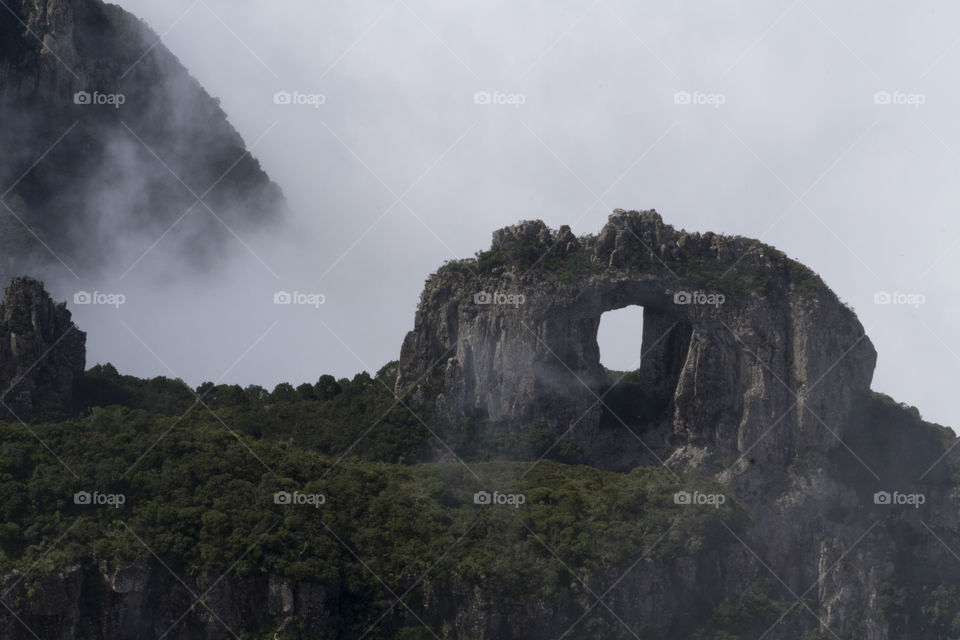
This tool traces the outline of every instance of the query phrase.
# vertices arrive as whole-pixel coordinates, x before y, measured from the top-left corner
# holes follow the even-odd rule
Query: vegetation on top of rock
[[[765,297],[782,297],[795,294],[803,297],[814,298],[826,295],[834,298],[833,293],[816,272],[799,262],[790,258],[783,252],[769,245],[737,236],[733,239],[739,253],[732,264],[721,263],[708,257],[699,256],[691,260],[670,263],[668,267],[661,265],[662,270],[668,268],[678,276],[680,285],[736,295],[758,294]]]
[[[817,273],[770,245],[740,236],[714,236],[712,242],[722,244],[727,255],[721,260],[713,244],[710,250],[697,249],[661,255],[632,231],[627,237],[643,247],[615,265],[607,264],[609,258],[600,248],[600,234],[586,234],[575,238],[565,226],[557,233],[543,227],[539,233],[524,232],[524,225],[543,224],[536,221],[501,230],[490,248],[476,253],[474,258],[447,261],[440,272],[484,276],[501,274],[504,270],[513,270],[524,275],[530,272],[543,276],[552,276],[567,284],[608,268],[631,268],[663,277],[676,277],[677,286],[718,291],[731,295],[758,294],[768,296],[800,295],[806,298],[833,294]],[[641,211],[621,212],[610,218],[619,221],[613,228],[620,229],[624,222],[643,220]],[[664,235],[699,238],[700,234],[691,235],[664,225]]]

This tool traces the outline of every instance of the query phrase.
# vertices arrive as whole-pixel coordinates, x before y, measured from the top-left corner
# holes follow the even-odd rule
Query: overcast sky
[[[819,272],[840,297],[854,307],[880,354],[873,387],[918,407],[927,419],[960,426],[960,411],[953,400],[960,364],[958,309],[960,262],[960,162],[959,7],[952,3],[783,1],[670,3],[533,1],[317,3],[313,1],[189,0],[118,2],[145,20],[221,105],[272,178],[284,189],[292,208],[290,227],[280,237],[235,239],[230,264],[193,286],[151,291],[135,284],[160,266],[147,259],[126,280],[124,308],[74,307],[75,319],[88,333],[88,362],[111,361],[127,374],[180,376],[195,386],[206,379],[239,384],[315,381],[322,372],[346,377],[396,359],[426,277],[446,260],[489,247],[491,231],[522,219],[540,218],[553,227],[570,223],[576,233],[599,231],[613,208],[655,209],[676,228],[759,237]],[[605,364],[621,367],[636,359],[639,343],[628,320],[609,328],[605,319],[600,344]],[[274,306],[268,299],[279,289],[324,295],[323,306]],[[875,304],[877,291],[923,296],[891,298],[923,304]],[[282,90],[320,104],[275,104]],[[489,92],[492,104],[476,104],[476,92]]]

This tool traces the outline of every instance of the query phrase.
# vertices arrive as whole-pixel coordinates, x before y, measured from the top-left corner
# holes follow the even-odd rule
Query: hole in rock
[[[635,426],[652,421],[662,408],[658,403],[654,403],[641,375],[641,360],[643,352],[643,331],[644,309],[635,304],[601,314],[597,337],[601,364],[606,370],[607,378],[604,388],[601,425],[613,428],[621,428],[621,422],[630,426]]]
[[[600,319],[597,338],[601,365],[605,368],[607,378],[601,391],[605,393],[601,425],[621,429],[623,425],[640,427],[657,424],[665,418],[683,366],[687,356],[691,334],[690,326],[667,314],[635,305],[630,305],[603,313]]]
[[[642,350],[644,308],[635,304],[619,309],[606,312],[601,315],[597,338],[600,354],[600,362],[606,369],[616,372],[625,372],[639,369]]]

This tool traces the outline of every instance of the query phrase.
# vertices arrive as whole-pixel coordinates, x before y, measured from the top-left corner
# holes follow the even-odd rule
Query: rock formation
[[[453,420],[474,417],[513,431],[543,428],[577,442],[591,464],[619,468],[635,467],[649,446],[678,464],[707,464],[710,459],[748,454],[739,466],[755,461],[782,465],[805,450],[827,451],[839,444],[857,396],[869,391],[876,355],[857,318],[812,272],[770,247],[746,239],[679,231],[664,223],[656,211],[628,212],[617,210],[597,237],[576,238],[566,226],[555,233],[538,220],[494,231],[492,249],[475,260],[446,265],[426,282],[413,331],[404,339],[396,392],[411,393],[413,403],[431,402]],[[643,306],[643,353],[639,371],[646,395],[666,406],[664,431],[643,444],[622,428],[600,429],[608,378],[601,364],[596,337],[602,313],[630,305]],[[435,400],[425,392],[430,387],[440,393]]]
[[[654,211],[615,211],[598,236],[575,237],[567,226],[552,232],[542,221],[528,221],[493,232],[492,248],[473,259],[447,263],[427,280],[412,329],[403,342],[395,392],[408,405],[434,420],[438,432],[444,423],[479,423],[478,432],[500,438],[546,431],[550,438],[534,455],[551,455],[561,441],[576,443],[578,461],[615,470],[662,464],[679,473],[691,465],[726,483],[750,516],[746,536],[731,537],[727,555],[717,560],[718,576],[691,566],[682,582],[712,581],[719,592],[745,593],[752,583],[774,576],[794,594],[817,592],[806,619],[777,625],[766,638],[853,637],[887,640],[905,626],[888,597],[898,588],[905,594],[922,583],[951,584],[952,549],[960,547],[960,525],[951,478],[956,465],[948,457],[956,438],[945,428],[925,423],[905,408],[869,390],[877,354],[855,315],[812,271],[769,246],[746,238],[676,231]],[[654,410],[626,414],[611,405],[620,375],[602,369],[596,337],[602,312],[637,304],[644,308],[642,356],[627,393]],[[887,508],[891,495],[919,496],[926,508]],[[743,550],[766,563],[747,571]],[[645,606],[656,595],[635,595],[634,606]],[[676,586],[669,586],[664,600],[673,603]]]
[[[3,301],[0,306],[0,400],[18,417],[40,409],[61,409],[69,406],[73,398],[75,383],[83,376],[85,364],[85,347],[86,335],[74,325],[64,302],[54,303],[44,288],[43,283],[28,277],[20,277],[13,280],[6,289]]]

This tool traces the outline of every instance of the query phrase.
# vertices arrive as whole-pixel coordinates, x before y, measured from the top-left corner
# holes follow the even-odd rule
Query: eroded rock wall
[[[0,306],[0,394],[0,398],[16,415],[25,414],[37,409],[61,409],[69,406],[73,398],[75,383],[84,375],[86,334],[74,325],[64,302],[55,303],[44,288],[43,283],[28,277],[17,277],[5,289],[5,296]]]
[[[597,237],[578,239],[565,227],[555,233],[538,220],[495,231],[491,251],[478,260],[445,266],[427,281],[412,331],[403,342],[396,392],[411,393],[413,403],[432,402],[431,392],[440,391],[436,406],[454,419],[477,417],[518,430],[545,428],[559,436],[568,431],[594,465],[609,466],[598,443],[602,393],[608,377],[600,363],[596,335],[602,313],[629,305],[644,306],[644,353],[639,370],[651,393],[669,396],[669,427],[675,445],[663,453],[684,463],[741,453],[779,465],[806,449],[831,449],[841,438],[856,396],[868,392],[877,356],[858,319],[813,273],[771,248],[752,240],[678,231],[663,222],[658,213],[616,211]]]

